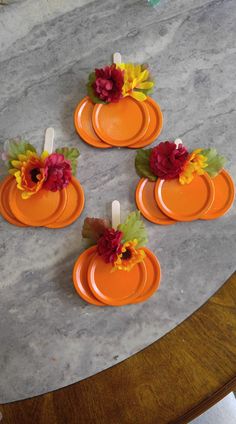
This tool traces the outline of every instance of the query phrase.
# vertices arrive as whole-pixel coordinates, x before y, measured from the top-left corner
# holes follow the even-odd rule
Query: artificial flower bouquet
[[[160,107],[150,96],[153,92],[155,84],[147,64],[121,63],[114,63],[101,68],[97,68],[89,74],[87,85],[87,96],[79,104],[76,109],[74,117],[75,128],[82,139],[87,143],[95,147],[101,148],[122,147],[137,148],[146,146],[152,143],[158,136],[162,130],[163,120],[162,113]]]
[[[22,192],[21,194],[23,199],[27,199],[42,189],[49,190],[54,192],[66,188],[71,180],[72,176],[76,174],[77,163],[77,159],[79,156],[79,150],[74,148],[73,149],[65,148],[58,148],[54,153],[50,154],[46,151],[44,151],[40,154],[38,154],[34,146],[28,142],[23,140],[11,140],[5,143],[2,157],[10,174],[15,177],[18,189]]]
[[[147,242],[147,236],[144,224],[140,218],[140,213],[136,211],[129,214],[125,221],[116,228],[112,228],[110,221],[106,219],[92,218],[86,218],[83,225],[82,236],[92,242],[93,246],[88,249],[80,255],[74,267],[73,279],[76,290],[81,297],[88,302],[100,306],[110,305],[115,306],[119,306],[131,303],[137,303],[148,299],[158,288],[160,281],[160,266],[158,261],[154,254],[144,246]]]
[[[234,196],[234,186],[231,178],[227,172],[223,169],[226,162],[225,158],[217,153],[216,148],[198,148],[191,152],[180,142],[168,141],[159,143],[155,148],[137,151],[135,162],[136,173],[143,179],[139,182],[136,191],[136,201],[139,208],[146,218],[155,223],[167,225],[173,224],[177,221],[191,221],[199,218],[204,219],[213,219],[222,216],[231,207]],[[148,203],[148,197],[153,200]]]
[[[78,217],[82,210],[84,205],[84,197],[82,188],[75,176],[77,168],[77,159],[79,155],[78,149],[65,147],[56,149],[56,151],[50,154],[46,150],[39,154],[33,145],[26,141],[22,140],[11,140],[5,143],[2,158],[5,163],[10,176],[5,178],[1,186],[0,197],[1,210],[2,214],[7,221],[18,226],[49,226],[53,228],[60,228],[70,224]],[[77,208],[76,214],[75,207]]]
[[[215,177],[222,169],[226,163],[226,159],[217,153],[216,149],[212,148],[206,149],[200,148],[190,152],[187,149],[182,143],[177,144],[173,141],[160,142],[156,147],[149,149],[137,151],[135,162],[136,171],[140,177],[146,177],[151,181],[155,181],[159,178],[165,180],[178,179],[181,184],[189,184],[196,175],[202,175],[206,173],[211,177]]]
[[[128,96],[130,96],[139,101],[145,101],[148,95],[152,94],[155,83],[150,74],[150,70],[146,64],[121,63],[117,64],[108,65],[103,68],[99,69],[96,68],[89,76],[87,87],[88,95],[94,103],[103,103],[101,104],[115,103]]]
[[[140,213],[137,211],[129,214],[124,223],[119,225],[117,229],[112,228],[109,221],[95,218],[86,218],[83,225],[82,236],[97,244],[97,254],[102,257],[105,263],[111,263],[113,272],[115,269],[129,271],[138,263],[143,261],[146,253],[141,249],[148,241],[144,223],[140,218]]]

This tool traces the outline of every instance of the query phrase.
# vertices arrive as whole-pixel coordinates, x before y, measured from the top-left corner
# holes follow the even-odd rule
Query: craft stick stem
[[[112,203],[112,228],[117,229],[117,228],[120,223],[120,202],[118,200],[114,200]]]
[[[113,55],[113,62],[114,64],[118,64],[122,63],[122,61],[121,54],[119,52],[115,52]]]
[[[45,138],[44,147],[44,151],[47,151],[50,155],[53,151],[54,133],[54,128],[51,127],[46,129]]]
[[[179,138],[178,137],[175,141],[175,143],[177,147],[181,144],[182,144],[182,140]]]

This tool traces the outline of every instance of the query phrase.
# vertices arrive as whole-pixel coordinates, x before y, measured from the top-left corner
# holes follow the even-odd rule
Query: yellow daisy
[[[125,63],[115,65],[124,72],[124,84],[122,89],[122,93],[123,97],[130,96],[140,101],[144,101],[147,97],[145,93],[146,90],[151,90],[154,86],[154,82],[149,80],[150,74],[148,69],[142,69],[141,65],[135,65],[132,63],[125,64]],[[144,92],[141,91],[144,90]]]
[[[204,170],[208,165],[207,161],[207,157],[201,154],[202,149],[197,149],[192,152],[187,161],[182,172],[181,173],[179,177],[179,182],[182,184],[189,184],[193,179],[195,174],[202,175],[203,175],[205,171]]]

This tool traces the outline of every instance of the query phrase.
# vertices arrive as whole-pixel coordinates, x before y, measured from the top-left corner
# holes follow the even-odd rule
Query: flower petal
[[[137,87],[139,83],[137,78],[134,78],[131,84],[131,88],[133,89]]]
[[[24,193],[23,191],[21,195],[22,199],[26,200],[30,197],[31,197],[33,193],[31,193],[24,191]]]
[[[140,73],[141,75],[141,64],[140,66],[139,64],[135,66],[134,71],[135,77],[138,77],[139,78]]]
[[[138,84],[137,87],[137,88],[147,90],[153,88],[154,84],[154,83],[150,81],[150,83],[148,80],[147,82],[143,82]]]
[[[139,101],[141,101],[141,102],[146,100],[147,98],[147,96],[143,93],[139,91],[132,91],[130,95],[132,97]]]
[[[17,169],[21,169],[22,165],[21,161],[13,160],[12,159],[11,163],[13,167]]]
[[[14,168],[12,168],[8,170],[8,173],[14,176],[16,175],[14,174],[18,171]]]
[[[41,155],[41,159],[43,160],[47,158],[49,155],[50,154],[46,151],[43,151]]]
[[[27,156],[22,154],[19,154],[18,157],[19,161],[22,162],[26,161],[27,160]]]
[[[139,80],[140,82],[145,81],[148,79],[149,75],[149,72],[146,68],[139,76]]]

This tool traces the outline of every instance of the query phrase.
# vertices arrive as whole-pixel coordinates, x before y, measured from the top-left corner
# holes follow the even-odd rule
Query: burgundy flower
[[[102,256],[104,259],[106,263],[114,263],[117,258],[117,254],[118,256],[121,252],[121,241],[123,234],[121,231],[117,231],[112,228],[107,228],[99,239],[97,245],[97,250],[98,254]]]
[[[45,162],[46,180],[43,186],[46,190],[55,191],[60,190],[66,187],[69,183],[71,179],[72,175],[72,170],[70,161],[66,160],[62,154],[57,153],[53,153],[46,158]]]
[[[118,102],[122,96],[122,89],[124,82],[123,70],[117,69],[115,64],[112,65],[101,69],[95,69],[95,73],[96,79],[93,85],[94,94],[103,101],[108,103],[113,102]]]
[[[150,157],[150,167],[152,172],[158,177],[165,180],[177,178],[181,172],[183,168],[188,156],[188,152],[186,148],[181,144],[177,147],[175,143],[170,141],[166,141],[160,143],[157,147],[153,148]]]

